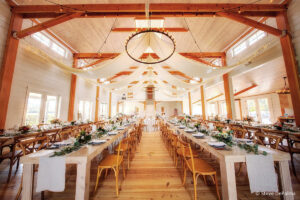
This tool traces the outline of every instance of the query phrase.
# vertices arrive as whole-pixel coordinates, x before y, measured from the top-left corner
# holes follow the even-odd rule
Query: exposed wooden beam
[[[6,43],[3,56],[2,62],[2,66],[0,69],[0,129],[4,129],[5,127],[7,112],[11,89],[13,78],[14,72],[17,53],[18,49],[19,41],[12,36],[12,32],[21,30],[23,21],[22,16],[13,12],[11,15],[10,22],[6,39]]]
[[[99,113],[99,109],[100,95],[100,87],[98,86],[96,86],[96,97],[95,102],[96,100],[95,107],[95,121],[97,122],[99,120],[98,117]]]
[[[137,32],[145,30],[147,30],[147,28],[114,28],[113,27],[112,32]],[[170,32],[188,32],[188,29],[184,28],[178,28],[174,27],[172,28],[151,28],[152,30],[156,30]]]
[[[229,44],[224,50],[226,52],[232,47],[240,41],[247,36],[253,31],[256,29],[252,27],[250,28],[236,39]],[[262,23],[266,21],[269,18],[265,17],[262,17],[264,18],[261,18],[258,22]]]
[[[11,7],[17,6],[17,3],[13,0],[6,0],[7,4]]]
[[[227,113],[227,118],[229,119],[233,119],[232,107],[235,105],[232,105],[231,97],[230,92],[230,87],[229,78],[228,74],[224,74],[223,76],[224,86],[225,98]]]
[[[233,11],[240,11],[247,12],[245,11],[268,12],[286,11],[286,5],[274,4],[248,4],[226,3],[204,3],[200,4],[182,3],[155,3],[149,5],[149,13],[168,13],[172,12],[185,13],[217,12],[230,10]],[[15,13],[57,13],[84,12],[91,13],[95,12],[102,13],[109,13],[113,12],[117,13],[121,13],[125,12],[130,13],[145,13],[145,4],[64,4],[62,5],[21,5],[15,7]]]
[[[144,53],[138,58],[141,59],[146,59],[151,56],[153,59],[159,59],[160,57],[155,53]]]
[[[204,58],[223,58],[221,57],[226,56],[226,53],[224,52],[192,52],[186,53],[183,52],[179,53],[179,54],[186,57],[193,56],[191,57]]]
[[[119,53],[75,53],[73,54],[74,58],[81,59],[97,59],[110,58],[114,58],[119,55],[121,54]]]
[[[235,93],[234,96],[237,96],[243,93],[256,87],[257,87],[257,84],[252,84],[252,85]]]
[[[70,14],[65,14],[53,19],[51,19],[42,23],[36,25],[25,29],[18,32],[16,32],[15,36],[20,39],[35,33],[49,28],[67,21],[72,19],[82,14],[80,13],[74,13]]]
[[[132,71],[122,71],[118,73],[111,77],[106,80],[108,81],[112,81],[112,80],[117,78],[121,76],[128,75],[132,74],[134,72]]]
[[[206,116],[205,103],[205,97],[204,90],[204,86],[202,86],[204,85],[200,86],[201,99],[202,111],[202,119],[205,120],[206,120]]]
[[[71,74],[70,92],[69,102],[68,117],[68,121],[73,121],[74,119],[74,114],[75,100],[76,90],[77,80],[77,76],[75,74]],[[75,58],[73,58],[73,68],[77,68],[78,60]]]
[[[242,112],[243,114],[242,110],[241,99],[238,100],[239,104],[240,116],[241,121],[242,119],[243,121],[243,116]]]
[[[287,13],[283,12],[278,15],[276,19],[278,28],[287,31],[287,34],[281,37],[280,39],[285,66],[288,79],[292,102],[295,119],[296,125],[300,127],[300,87],[299,72],[295,55],[294,47],[292,42],[292,38],[290,32],[290,28],[288,20]]]
[[[64,41],[61,39],[55,34],[51,31],[47,29],[44,30],[44,31],[51,36],[62,45],[71,51],[71,53],[75,53],[78,51],[76,50]],[[36,24],[40,24],[42,22],[39,22],[39,21],[35,19],[32,19],[30,20]]]
[[[220,16],[233,20],[238,22],[252,27],[266,32],[279,37],[280,36],[282,35],[282,31],[280,30],[265,24],[259,22],[245,17],[235,13],[221,12],[216,13]]]
[[[219,94],[206,100],[208,102],[213,100],[219,97],[225,95],[222,93]]]

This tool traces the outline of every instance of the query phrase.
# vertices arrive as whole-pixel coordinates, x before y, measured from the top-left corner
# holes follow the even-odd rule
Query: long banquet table
[[[133,125],[127,127],[116,135],[105,137],[102,139],[110,139],[106,143],[99,145],[88,145],[84,146],[77,151],[71,153],[66,156],[66,164],[76,164],[77,166],[76,186],[75,199],[78,200],[89,200],[89,193],[90,171],[91,161],[97,156],[102,153],[105,149],[132,129]],[[32,190],[33,184],[32,186],[33,172],[34,174],[33,168],[34,164],[39,164],[39,158],[45,153],[50,150],[41,150],[41,151],[21,157],[21,163],[23,163],[23,181],[22,196],[22,200],[32,200]]]
[[[238,148],[233,147],[232,150],[217,150],[209,145],[208,145],[207,141],[208,141],[207,137],[204,139],[197,139],[190,134],[191,133],[187,133],[182,129],[180,129],[172,124],[167,122],[170,128],[176,131],[180,134],[191,140],[195,143],[209,152],[217,158],[219,162],[220,166],[221,177],[222,189],[222,195],[223,199],[228,200],[233,200],[237,199],[237,193],[236,182],[235,169],[234,165],[237,163],[246,162],[246,156],[247,152]],[[290,160],[290,154],[277,150],[268,148],[260,145],[259,148],[260,151],[265,151],[269,154],[272,154],[274,161],[279,161],[279,171],[281,180],[282,190],[283,194],[287,194],[283,196],[285,200],[294,200],[292,184],[290,174],[289,165],[288,161]]]

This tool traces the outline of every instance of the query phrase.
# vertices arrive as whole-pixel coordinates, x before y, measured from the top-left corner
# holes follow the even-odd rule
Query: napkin
[[[40,157],[39,162],[39,166],[37,180],[37,185],[36,192],[39,192],[47,190],[54,192],[60,192],[64,191],[65,187],[65,178],[66,164],[65,157]]]
[[[277,176],[275,172],[274,163],[272,155],[266,155],[268,156],[260,155],[246,155],[246,161],[248,174],[248,178],[249,180],[251,193],[258,192],[278,192],[278,189]]]

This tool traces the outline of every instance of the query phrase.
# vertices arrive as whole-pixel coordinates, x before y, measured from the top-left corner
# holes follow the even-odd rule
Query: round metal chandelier
[[[148,29],[146,30],[142,30],[138,32],[135,33],[128,38],[126,42],[125,47],[126,52],[130,58],[137,62],[145,64],[155,64],[163,62],[170,58],[174,53],[176,48],[176,44],[174,38],[167,33],[166,32],[154,29]],[[142,34],[146,34],[147,33],[154,33],[161,34],[167,37],[171,42],[173,47],[171,53],[162,59],[154,61],[144,61],[135,57],[130,53],[128,49],[128,45],[133,38],[137,37]],[[149,55],[150,57],[150,54]]]

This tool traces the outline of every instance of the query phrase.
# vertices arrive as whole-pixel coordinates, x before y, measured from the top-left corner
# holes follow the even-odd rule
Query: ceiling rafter
[[[287,9],[286,5],[276,4],[248,4],[226,3],[201,3],[197,4],[177,3],[157,3],[149,5],[149,12],[151,12],[151,16],[156,17],[164,16],[169,17],[171,16],[176,17],[188,17],[215,16],[219,12],[225,12],[229,11],[239,12],[241,11],[244,16],[270,16],[275,17],[277,12],[285,11]],[[15,12],[23,15],[24,18],[52,18],[66,13],[85,12],[83,15],[77,17],[143,17],[145,12],[145,4],[66,4],[64,5],[26,5],[12,6],[14,11]]]
[[[204,64],[207,65],[217,68],[221,67],[222,66],[218,66],[210,62],[196,56],[190,55],[182,55],[185,57],[193,60]]]
[[[56,18],[48,20],[48,21],[43,22],[31,27],[25,29],[15,33],[14,36],[19,39],[20,39],[35,33],[49,28],[67,21],[77,17],[82,14],[80,13],[67,13],[69,14],[64,14]]]
[[[273,27],[259,22],[245,17],[240,15],[240,14],[225,12],[218,12],[217,15],[233,20],[246,25],[266,32],[273,35],[278,36],[282,36],[283,32],[282,30],[277,29]]]
[[[235,93],[234,92],[234,96],[240,95],[241,94],[256,87],[259,85],[255,84],[252,84],[252,85]]]
[[[111,59],[116,57],[121,54],[119,53],[74,53],[73,56],[74,58],[79,59],[102,59],[107,58]]]
[[[186,52],[183,52],[179,53],[179,54],[186,57],[193,56],[191,57],[204,58],[219,58],[226,57],[226,53],[224,52],[190,52],[184,53]]]

